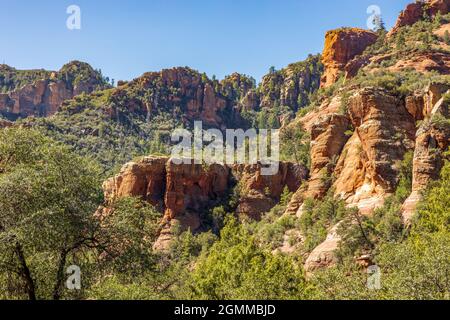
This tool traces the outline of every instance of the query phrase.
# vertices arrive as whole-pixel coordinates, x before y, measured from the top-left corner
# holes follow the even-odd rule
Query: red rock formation
[[[163,209],[163,202],[166,186],[166,164],[169,158],[161,157],[146,157],[138,162],[131,162],[124,165],[118,175],[109,179],[103,183],[103,188],[107,205],[111,203],[116,199],[130,196],[135,197],[139,197],[157,207]]]
[[[297,125],[298,122],[307,132],[311,132],[313,126],[317,119],[326,117],[326,116],[337,113],[339,112],[341,105],[341,98],[338,94],[331,99],[326,99],[318,108],[313,110],[309,112],[303,117],[294,121],[292,124]]]
[[[449,86],[445,84],[433,83],[426,88],[422,91],[416,93],[410,96],[406,97],[406,107],[409,113],[413,116],[415,120],[422,120],[426,118],[430,117],[433,109],[439,101],[449,88]]]
[[[204,210],[212,202],[216,201],[225,196],[229,187],[229,168],[221,165],[212,165],[208,166],[189,164],[176,165],[169,160],[166,165],[167,173],[167,185],[165,195],[166,217],[170,220],[179,217],[187,212],[194,212],[198,213]],[[192,230],[196,230],[199,226],[192,228]]]
[[[353,197],[358,194],[358,190],[362,190],[363,185],[367,184],[366,177],[366,172],[367,170],[366,165],[368,160],[362,147],[362,144],[358,134],[355,132],[345,145],[335,169],[334,173],[337,178],[334,184],[335,191],[338,196],[350,202],[358,202],[359,199],[353,199],[349,200],[349,198]]]
[[[330,177],[341,151],[348,139],[346,132],[349,128],[350,121],[347,116],[338,114],[331,114],[319,119],[313,125],[311,129],[311,176],[309,180],[306,197],[317,198],[321,198],[326,192],[330,186]]]
[[[344,72],[347,64],[356,56],[361,54],[366,48],[374,43],[377,39],[377,35],[373,32],[356,28],[344,28],[342,29],[334,30],[327,32],[325,39],[325,46],[323,51],[322,58],[325,67],[325,71],[321,81],[321,87],[327,87],[335,83],[338,78],[340,72]]]
[[[44,79],[38,79],[12,91],[4,94],[0,94],[0,113],[13,120],[20,118],[31,116],[43,117],[52,115],[58,111],[65,100],[72,99],[73,97],[82,93],[91,93],[99,87],[105,86],[97,73],[88,65],[80,62],[75,61],[66,65],[58,72],[54,72],[48,77]],[[79,81],[69,78],[78,76],[78,72],[88,73],[86,77]],[[8,67],[8,72],[21,72]]]
[[[166,249],[172,237],[171,227],[175,222],[179,222],[182,228],[197,231],[201,226],[201,215],[206,213],[207,209],[226,198],[234,181],[240,181],[242,193],[238,209],[238,214],[259,220],[261,214],[268,211],[277,204],[285,186],[291,191],[295,191],[307,177],[307,170],[303,166],[290,163],[280,163],[280,169],[278,173],[272,176],[262,176],[260,165],[236,165],[231,167],[220,165],[213,165],[207,166],[191,164],[176,165],[164,157],[146,157],[137,162],[131,162],[125,165],[117,176],[106,181],[103,185],[106,201],[105,205],[106,209],[115,199],[130,196],[139,197],[157,207],[164,213],[163,226],[160,238],[154,246],[158,249]]]
[[[241,216],[249,217],[256,220],[261,219],[261,213],[267,212],[279,202],[283,189],[287,186],[290,192],[295,192],[300,186],[301,182],[306,180],[308,176],[308,172],[304,166],[291,163],[280,163],[280,167],[277,174],[272,176],[261,175],[261,165],[237,165],[233,166],[232,171],[234,177],[240,184],[240,198],[237,213]]]
[[[371,88],[366,88],[359,91],[349,99],[349,112],[352,123],[358,135],[368,162],[366,166],[369,179],[372,186],[372,191],[389,193],[394,191],[397,185],[398,173],[395,163],[402,160],[406,151],[414,149],[415,126],[415,122],[411,115],[407,112],[403,101],[382,90]]]
[[[447,150],[450,145],[450,126],[441,124],[435,120],[436,116],[442,117],[448,120],[449,116],[448,104],[442,98],[437,102],[427,118],[417,132],[416,143],[413,164],[413,178],[412,193],[403,206],[403,218],[408,224],[415,213],[417,205],[422,198],[422,193],[431,181],[438,179],[440,171],[443,165],[443,153]]]
[[[443,155],[450,145],[450,128],[446,125],[449,116],[447,103],[443,97],[449,88],[446,84],[435,83],[406,97],[397,96],[382,89],[368,87],[364,88],[350,87],[352,94],[348,100],[348,114],[354,133],[337,155],[339,159],[333,172],[335,178],[332,186],[336,196],[345,200],[349,207],[357,207],[361,215],[371,215],[375,208],[382,205],[385,198],[394,192],[398,184],[399,174],[399,164],[403,159],[406,152],[414,150],[413,179],[413,192],[404,204],[403,209],[404,220],[408,221],[414,213],[423,191],[431,181],[437,179],[443,163]],[[308,187],[316,189],[315,193],[319,198],[325,189],[316,177],[317,173],[327,162],[327,158],[319,155],[329,153],[327,142],[333,137],[322,132],[328,132],[330,124],[317,121],[338,112],[339,94],[324,102],[322,106],[296,121],[312,132],[312,145],[311,150],[312,160],[311,177]],[[403,59],[398,60],[396,64],[384,69],[393,72],[410,68],[422,73],[436,71],[441,74],[450,74],[450,58],[443,51],[428,52],[411,54]],[[366,72],[375,72],[382,61],[392,59],[392,53],[375,56],[357,56],[351,61],[338,64],[324,55],[324,61],[327,68],[322,85],[326,86],[335,82],[337,73],[344,70],[348,78],[356,75],[359,70],[369,64],[375,68],[367,68]],[[335,251],[338,247],[340,238],[337,232],[338,225],[330,229],[327,239],[311,252],[305,263],[305,269],[309,272],[332,265],[336,262]],[[399,19],[398,28],[402,25],[410,25],[421,19],[425,11],[430,17],[440,13],[448,13],[449,0],[436,0],[421,4],[414,4],[409,6]],[[302,203],[309,191],[297,190],[285,213],[302,215]],[[424,122],[418,131],[416,126],[418,120]],[[329,43],[336,36],[331,33]],[[315,135],[316,120],[318,129]],[[336,148],[341,149],[339,143]]]
[[[220,128],[224,126],[224,120],[219,114],[227,107],[231,107],[228,100],[217,92],[215,90],[211,81],[204,79],[200,73],[188,68],[174,68],[172,69],[165,69],[160,72],[155,72],[147,73],[122,87],[122,91],[126,94],[127,90],[131,88],[142,87],[152,92],[152,96],[147,106],[141,105],[138,102],[132,111],[137,111],[148,112],[148,119],[161,110],[174,110],[180,107],[186,120],[190,121],[197,120],[203,121],[205,125],[212,126]]]
[[[428,0],[423,2],[417,2],[409,4],[404,11],[400,14],[394,27],[388,35],[392,35],[396,33],[401,27],[405,26],[409,26],[414,24],[419,21],[423,18],[425,14],[432,18],[439,12],[444,15],[450,11],[450,0]]]

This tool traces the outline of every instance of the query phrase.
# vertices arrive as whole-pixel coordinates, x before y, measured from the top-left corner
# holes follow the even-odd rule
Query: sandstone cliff
[[[341,29],[334,30],[327,32],[325,39],[325,45],[322,56],[322,60],[325,67],[325,70],[321,80],[321,87],[327,87],[335,83],[338,78],[340,73],[345,71],[345,68],[350,61],[358,55],[362,54],[365,49],[377,41],[377,35],[373,32],[355,28],[343,28]]]
[[[5,66],[0,67],[0,85],[3,93],[0,93],[0,113],[9,119],[13,120],[30,116],[43,117],[55,114],[60,108],[64,101],[82,93],[90,93],[98,89],[106,88],[107,84],[103,80],[100,74],[94,70],[87,64],[76,61],[74,61],[62,67],[58,72],[52,72],[40,70],[21,71]]]
[[[235,73],[220,81],[214,78],[210,79],[205,75],[189,68],[180,68],[166,69],[159,72],[150,72],[130,82],[123,84],[113,92],[107,112],[112,118],[120,118],[122,112],[132,112],[142,115],[148,122],[164,113],[168,113],[175,119],[179,119],[188,126],[195,120],[201,120],[205,126],[223,129],[228,128],[243,128],[250,124],[242,117],[242,113],[263,110],[274,113],[277,118],[287,112],[293,113],[309,103],[309,96],[319,88],[320,78],[323,69],[319,56],[310,56],[304,61],[292,64],[278,71],[273,70],[263,78],[261,83],[258,87],[255,80],[243,74]]]
[[[118,175],[104,182],[103,186],[105,197],[105,211],[115,199],[131,196],[139,197],[153,205],[164,213],[160,238],[155,245],[155,249],[166,249],[170,243],[172,236],[172,227],[177,221],[184,230],[189,229],[194,232],[202,230],[205,216],[213,206],[225,202],[234,185],[239,181],[239,200],[237,206],[237,213],[243,218],[259,219],[261,214],[268,211],[277,204],[284,189],[286,186],[291,192],[298,189],[300,185],[307,177],[307,169],[302,166],[291,163],[281,163],[279,172],[272,176],[262,176],[260,165],[236,165],[232,166],[214,165],[207,166],[191,164],[176,165],[169,159],[165,157],[146,157],[137,162],[131,162],[123,166]]]
[[[348,113],[354,132],[348,140],[343,136],[346,126],[338,127],[332,122],[320,125],[322,135],[313,134],[312,159],[312,173],[309,183],[308,192],[303,192],[300,197],[323,196],[328,189],[322,180],[315,179],[315,174],[322,164],[329,165],[329,158],[323,158],[322,154],[335,154],[338,160],[333,173],[333,188],[336,197],[344,199],[350,207],[357,207],[362,215],[371,215],[374,209],[382,205],[387,196],[393,194],[398,183],[399,175],[399,163],[408,151],[414,151],[412,194],[406,201],[403,207],[403,216],[407,222],[415,212],[416,206],[429,182],[438,178],[443,162],[443,153],[447,150],[450,143],[450,127],[448,123],[448,104],[442,95],[450,86],[432,85],[420,96],[409,96],[404,99],[400,99],[383,90],[368,87],[355,91],[349,100]],[[334,252],[338,247],[340,239],[336,225],[330,232],[326,240],[311,252],[306,261],[305,267],[308,272],[335,262]],[[301,201],[295,201],[295,197],[291,204],[290,212],[296,212],[301,215]],[[417,119],[425,119],[417,130],[415,123]],[[325,134],[333,130],[339,130],[333,134]],[[333,149],[339,151],[342,147],[342,152],[334,153]],[[316,192],[311,194],[311,188]],[[334,115],[327,115],[328,119]],[[327,142],[334,147],[327,146]]]
[[[443,15],[449,12],[448,1],[428,1],[410,5],[400,16],[396,26],[386,38],[362,55],[357,56],[376,41],[376,37],[371,36],[357,49],[358,53],[350,54],[352,46],[351,32],[347,29],[328,32],[323,57],[325,68],[321,86],[326,87],[334,83],[339,73],[345,73],[347,81],[311,111],[294,121],[311,134],[311,174],[306,188],[300,189],[295,193],[285,213],[302,217],[304,200],[311,197],[321,199],[331,189],[336,198],[345,200],[348,207],[356,207],[362,215],[372,215],[374,209],[383,205],[386,198],[394,194],[399,183],[400,163],[408,152],[414,152],[412,175],[412,192],[400,212],[407,224],[416,211],[417,205],[430,182],[437,179],[450,143],[450,132],[448,108],[450,84],[447,77],[450,73],[449,55],[441,39],[436,38],[432,43],[423,43],[421,51],[415,48],[420,45],[409,30],[404,28],[422,20],[425,14],[433,18],[438,12]],[[335,252],[341,240],[338,230],[338,225],[330,226],[327,238],[309,254],[304,267],[309,272],[334,264],[336,260]],[[448,21],[444,19],[427,25],[438,37]],[[430,79],[425,81],[415,80],[414,84],[405,85],[406,78],[413,75],[418,79]],[[390,85],[377,80],[385,77],[393,80]],[[423,33],[422,38],[431,31],[419,28],[413,29]],[[394,80],[396,73],[400,80]],[[347,32],[348,39],[343,38]]]
[[[450,11],[450,0],[427,0],[425,1],[421,1],[409,4],[404,11],[400,14],[394,27],[390,32],[389,35],[393,35],[402,27],[406,26],[410,26],[422,19],[426,15],[431,18],[435,17],[438,13],[445,14]]]

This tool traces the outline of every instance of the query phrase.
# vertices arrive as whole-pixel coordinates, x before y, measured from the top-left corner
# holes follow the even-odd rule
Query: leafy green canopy
[[[259,247],[254,237],[232,217],[221,232],[221,239],[214,244],[207,254],[201,256],[192,275],[192,297],[198,299],[301,299],[307,297],[307,291],[302,269],[292,258],[274,254]]]
[[[0,275],[7,278],[8,282],[0,281],[3,290],[8,296],[9,288],[27,295],[31,299],[51,296],[56,299],[61,295],[64,267],[76,251],[95,242],[93,235],[97,226],[93,218],[93,213],[101,202],[102,196],[100,188],[98,170],[94,164],[71,153],[68,148],[54,142],[34,131],[20,128],[18,129],[5,129],[0,132]]]

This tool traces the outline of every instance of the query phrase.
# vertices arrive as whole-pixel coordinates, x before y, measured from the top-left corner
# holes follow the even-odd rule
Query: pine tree
[[[448,45],[450,45],[450,34],[448,30],[446,30],[444,34],[444,42]]]
[[[378,32],[382,31],[386,31],[385,23],[384,22],[381,15],[375,15],[374,18],[373,22],[375,26],[374,31]]]
[[[406,43],[406,42],[405,38],[403,34],[400,34],[397,39],[396,47],[398,51],[399,50],[403,49]]]

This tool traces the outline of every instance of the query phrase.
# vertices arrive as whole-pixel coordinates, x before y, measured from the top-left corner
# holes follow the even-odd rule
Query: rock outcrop
[[[6,87],[10,86],[14,90],[0,94],[0,114],[11,120],[32,116],[41,117],[50,116],[56,113],[60,108],[65,100],[72,99],[73,97],[82,93],[90,93],[98,89],[107,87],[99,73],[95,71],[87,64],[75,61],[62,67],[61,71],[55,72],[44,72],[36,71],[34,75],[32,71],[19,71],[11,68],[3,69],[7,71],[0,74],[1,81]],[[19,88],[14,82],[14,78],[20,78],[22,73],[31,73],[33,77],[21,79],[20,83],[26,83]]]
[[[394,65],[386,69],[392,72],[396,72],[409,69],[413,69],[419,72],[424,73],[428,72],[435,71],[442,74],[446,74],[450,73],[450,59],[449,55],[444,53],[438,52],[429,52],[425,53],[417,53],[412,56],[401,59]]]
[[[370,215],[374,209],[382,205],[386,196],[393,193],[398,184],[399,172],[398,165],[407,152],[414,149],[416,127],[415,126],[416,118],[414,114],[426,114],[426,105],[435,100],[443,90],[436,87],[427,91],[421,98],[417,97],[416,108],[407,109],[405,100],[383,89],[368,87],[360,89],[354,89],[347,100],[343,101],[335,97],[315,111],[316,121],[310,120],[307,114],[301,122],[311,133],[311,174],[306,191],[297,190],[289,205],[286,214],[302,215],[302,201],[308,197],[322,198],[332,186],[335,196],[345,200],[349,207],[357,207],[362,215]],[[337,261],[334,252],[338,247],[340,237],[337,231],[338,225],[331,228],[325,241],[312,251],[307,258],[304,268],[309,272],[331,265]],[[336,113],[338,105],[342,107],[343,102],[347,111],[345,115]]]
[[[305,271],[309,273],[325,267],[330,267],[336,263],[336,259],[335,250],[338,249],[338,246],[341,239],[338,232],[339,225],[334,226],[327,236],[326,240],[314,249],[309,255],[305,262],[304,267]]]
[[[349,100],[349,113],[355,133],[358,137],[364,152],[366,174],[365,183],[362,187],[361,194],[355,192],[360,196],[378,196],[394,192],[398,182],[398,172],[397,163],[402,161],[406,152],[414,149],[415,127],[415,121],[405,107],[404,101],[383,90],[372,88],[365,88],[355,93]],[[336,192],[343,192],[340,185],[336,185]],[[355,203],[356,199],[350,202]]]
[[[201,120],[207,125],[217,127],[223,127],[227,121],[220,116],[220,112],[224,112],[227,107],[231,110],[235,107],[229,103],[225,97],[215,90],[214,85],[211,81],[194,70],[187,68],[174,68],[172,69],[165,69],[160,72],[155,72],[147,73],[120,88],[120,92],[114,93],[119,97],[124,96],[131,101],[127,105],[128,110],[135,112],[140,112],[145,114],[148,120],[152,119],[155,115],[164,111],[173,113],[177,117],[183,117],[190,122],[194,120]],[[138,88],[147,92],[145,98],[138,100],[134,99],[132,92]]]
[[[240,183],[240,197],[237,212],[240,216],[249,217],[258,221],[261,217],[261,213],[267,212],[278,203],[285,187],[291,192],[298,190],[302,182],[308,178],[308,172],[304,166],[291,163],[280,163],[280,167],[277,174],[272,176],[261,175],[261,165],[236,165],[232,167],[232,171],[234,178]]]
[[[417,92],[411,95],[406,97],[406,107],[409,113],[413,116],[415,120],[424,120],[425,118],[429,118],[432,114],[433,109],[450,87],[446,84],[442,83],[433,83],[423,90]]]
[[[268,74],[264,76],[258,90],[260,93],[260,103],[259,108],[264,109],[272,109],[275,105],[288,107],[294,112],[303,107],[307,106],[309,102],[309,95],[318,89],[320,85],[320,78],[323,71],[323,66],[320,60],[320,56],[309,56],[306,61],[291,64],[280,70],[273,70]]]
[[[103,184],[106,206],[110,205],[115,199],[126,197],[138,197],[148,202],[163,211],[164,206],[164,198],[166,187],[166,164],[169,159],[165,157],[146,157],[138,162],[131,162],[124,165],[118,175],[105,181]]]
[[[421,20],[426,15],[432,18],[439,12],[444,15],[450,11],[450,0],[428,0],[424,1],[420,1],[413,3],[409,4],[404,11],[400,14],[394,27],[390,32],[389,35],[393,35],[402,27],[406,26],[410,26]]]
[[[350,61],[358,55],[362,54],[366,48],[376,42],[377,38],[376,34],[370,31],[356,28],[343,28],[327,32],[325,39],[325,45],[322,56],[322,60],[325,68],[324,74],[321,80],[321,87],[327,87],[335,83],[341,72],[345,72],[346,66]]]
[[[225,197],[228,191],[230,184],[230,170],[228,167],[216,164],[207,166],[195,164],[184,164],[178,165],[170,161],[166,163],[167,174],[166,178],[167,182],[165,193],[165,215],[168,220],[177,218],[188,212],[200,213],[205,211],[211,204]],[[198,229],[199,225],[195,226],[190,226],[192,230]]]
[[[327,115],[323,118],[319,118],[312,126],[311,131],[311,176],[308,183],[308,190],[305,197],[314,198],[322,198],[330,186],[332,172],[339,156],[348,138],[345,132],[349,129],[350,121],[347,116],[334,113]]]
[[[448,103],[442,97],[434,106],[422,124],[417,132],[413,163],[413,176],[412,193],[405,202],[402,209],[403,218],[406,223],[410,222],[416,211],[417,205],[422,198],[422,194],[430,182],[439,178],[439,174],[443,164],[443,153],[448,150],[450,143],[450,129]],[[429,98],[429,94],[424,97]]]
[[[208,166],[192,164],[175,164],[169,159],[165,157],[146,157],[137,162],[131,162],[123,166],[118,175],[104,182],[103,186],[106,202],[104,206],[107,214],[108,208],[115,199],[131,196],[139,197],[153,205],[163,213],[162,228],[160,237],[156,243],[154,248],[162,250],[167,248],[173,235],[171,228],[177,221],[184,230],[199,231],[202,227],[202,221],[210,208],[226,200],[232,187],[239,181],[240,189],[240,195],[237,212],[242,218],[260,219],[262,213],[267,212],[278,203],[285,187],[292,192],[298,189],[303,180],[307,180],[308,172],[303,166],[290,163],[280,163],[280,168],[277,174],[270,176],[261,175],[261,165],[240,165],[228,166],[215,164]]]

